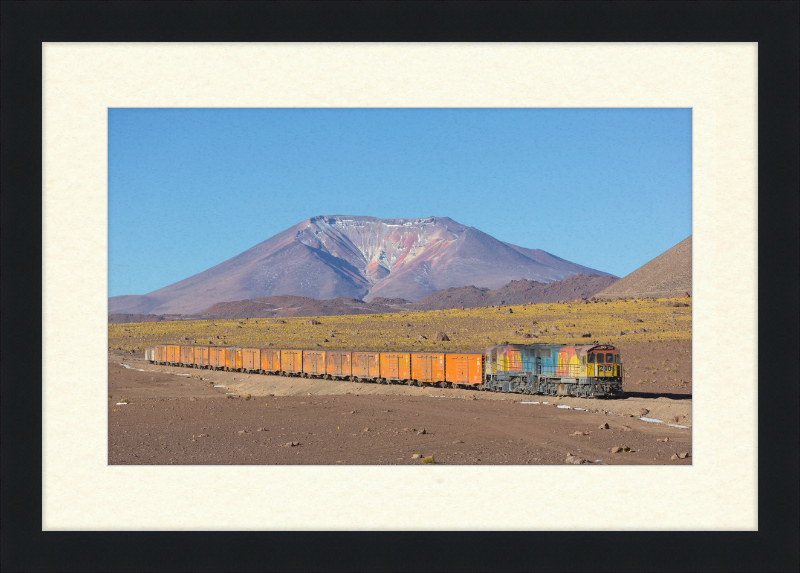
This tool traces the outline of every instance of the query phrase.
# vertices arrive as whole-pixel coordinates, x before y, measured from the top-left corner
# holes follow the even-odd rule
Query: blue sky
[[[691,234],[691,109],[221,109],[109,109],[109,296],[149,293],[213,266],[314,215],[367,215],[382,218],[448,217],[500,239],[526,248],[538,248],[565,259],[623,277]]]

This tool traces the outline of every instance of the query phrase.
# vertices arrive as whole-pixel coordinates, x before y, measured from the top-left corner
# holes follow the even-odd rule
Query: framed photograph
[[[42,264],[41,401],[28,406],[29,419],[41,423],[41,468],[34,463],[16,477],[41,475],[41,524],[27,523],[27,540],[52,539],[61,552],[40,557],[53,567],[81,563],[61,532],[190,532],[207,541],[217,530],[228,539],[256,539],[245,532],[267,532],[268,548],[284,542],[297,551],[310,533],[286,537],[287,532],[388,532],[341,538],[346,547],[385,540],[399,530],[425,550],[410,558],[396,547],[380,552],[372,547],[344,568],[499,568],[473,543],[459,555],[453,548],[431,558],[430,550],[443,539],[499,539],[505,531],[516,547],[514,567],[529,569],[533,539],[547,540],[543,568],[572,568],[554,549],[571,547],[566,532],[580,532],[595,549],[614,537],[637,541],[628,556],[601,560],[602,567],[702,569],[720,566],[781,570],[797,558],[795,550],[764,555],[765,537],[781,519],[764,521],[757,491],[767,483],[787,491],[793,473],[757,473],[768,461],[758,450],[766,436],[780,440],[774,427],[764,427],[763,376],[796,374],[796,366],[759,363],[760,321],[769,316],[787,327],[787,343],[796,332],[772,306],[782,287],[797,288],[790,264],[775,272],[786,281],[757,282],[765,246],[787,238],[783,230],[762,226],[767,213],[796,219],[796,209],[774,210],[776,203],[757,192],[767,180],[779,189],[796,189],[797,160],[765,153],[777,141],[797,150],[796,77],[787,90],[770,90],[796,63],[796,50],[786,57],[783,37],[797,45],[797,30],[782,24],[797,15],[797,4],[628,3],[278,3],[194,4],[3,5],[3,42],[19,39],[24,47],[3,70],[20,72],[17,88],[4,83],[4,96],[25,119],[41,117],[41,141],[28,129],[11,152],[5,143],[22,124],[3,107],[3,187],[25,172],[27,183],[42,183]],[[108,464],[107,362],[109,109],[279,108],[496,109],[691,108],[692,136],[693,338],[693,461],[686,467],[461,466],[457,467],[335,466],[116,466]],[[284,569],[298,562],[310,568],[332,568],[318,556],[273,555],[247,558],[232,566]],[[16,459],[27,459],[18,427],[10,428],[9,399],[26,407],[18,386],[3,401],[3,429]],[[669,531],[691,551],[652,562],[634,561],[663,546],[655,537]],[[32,334],[21,313],[9,314],[4,293],[4,325]],[[2,211],[21,239],[37,235],[8,219],[9,211],[23,202],[16,194]],[[182,30],[166,32],[152,22],[172,15],[186,22]],[[195,556],[181,546],[179,568],[198,568]],[[23,100],[41,81],[41,110]],[[12,554],[15,565],[36,562],[28,551]],[[113,554],[100,554],[92,565],[107,568]],[[3,240],[3,275],[13,261]],[[598,563],[587,554],[580,567],[593,569]],[[778,112],[790,114],[786,125],[773,122]],[[776,27],[748,27],[755,17]],[[121,550],[137,563],[154,563]],[[4,500],[9,482],[4,462]],[[733,378],[725,365],[736,364]]]

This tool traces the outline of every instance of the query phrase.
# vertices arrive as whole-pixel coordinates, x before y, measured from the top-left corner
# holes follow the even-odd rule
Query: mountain
[[[689,237],[595,295],[598,298],[633,298],[652,297],[661,298],[691,295],[692,289],[692,236]]]
[[[109,313],[141,314],[196,313],[216,303],[284,295],[302,296],[314,299],[353,298],[369,302],[375,298],[400,298],[416,301],[437,290],[468,285],[497,289],[512,280],[524,279],[546,283],[557,281],[575,274],[610,274],[563,260],[541,250],[523,248],[502,242],[475,228],[462,225],[449,218],[430,217],[419,219],[381,219],[363,216],[318,216],[303,221],[224,262],[186,279],[145,295],[129,295],[109,298]]]

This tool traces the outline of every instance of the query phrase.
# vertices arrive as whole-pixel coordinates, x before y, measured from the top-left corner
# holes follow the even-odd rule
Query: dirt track
[[[671,460],[672,454],[691,452],[691,429],[638,420],[641,408],[648,409],[647,417],[667,421],[678,415],[682,426],[691,426],[691,399],[640,396],[618,400],[555,399],[539,396],[524,396],[462,390],[383,385],[242,374],[155,366],[136,358],[109,355],[109,464],[420,464],[412,455],[433,456],[437,464],[563,464],[569,452],[594,464],[691,464],[691,458]],[[630,446],[631,453],[609,453],[613,446]],[[519,402],[547,402],[551,404],[523,404]],[[131,403],[117,405],[125,397]],[[224,398],[229,393],[236,393],[236,398]],[[599,429],[606,422],[610,429]]]

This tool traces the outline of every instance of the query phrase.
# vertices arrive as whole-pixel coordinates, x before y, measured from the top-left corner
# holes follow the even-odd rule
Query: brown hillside
[[[121,314],[113,313],[108,315],[108,324],[123,324],[128,323],[151,322],[157,322],[165,320],[164,315],[142,314]]]
[[[560,281],[545,283],[523,279],[513,281],[495,290],[471,286],[441,290],[427,296],[413,305],[416,310],[437,310],[489,306],[555,302],[572,300],[591,297],[616,281],[616,277],[588,274],[572,275]]]
[[[199,315],[203,318],[226,319],[253,318],[275,318],[290,317],[352,315],[361,314],[377,314],[395,311],[398,305],[402,307],[409,302],[402,299],[387,299],[377,298],[369,303],[357,299],[340,297],[335,299],[317,300],[312,298],[287,295],[219,303],[208,308]]]
[[[582,274],[550,283],[541,283],[524,279],[511,282],[495,290],[473,286],[448,288],[433,293],[415,303],[400,298],[390,299],[378,297],[369,302],[351,298],[340,297],[335,299],[317,300],[312,298],[287,295],[218,303],[201,312],[199,317],[221,319],[304,317],[309,316],[328,316],[453,309],[503,305],[566,301],[590,297],[618,279],[610,276]]]
[[[620,298],[667,297],[684,296],[692,293],[692,236],[689,237],[595,295],[598,298]]]

